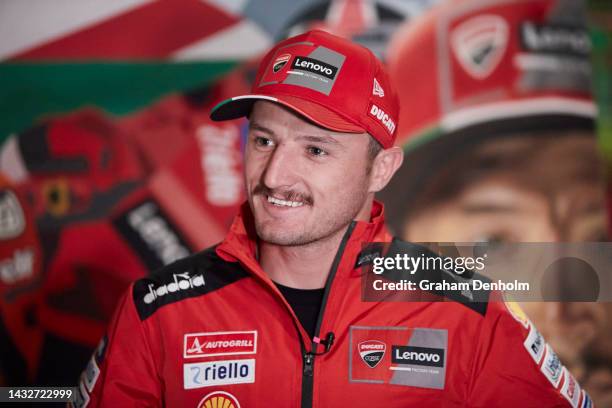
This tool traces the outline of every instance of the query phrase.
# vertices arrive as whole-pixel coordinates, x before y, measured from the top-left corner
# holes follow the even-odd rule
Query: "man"
[[[389,72],[398,92],[402,109],[398,137],[405,143],[406,161],[381,198],[386,205],[389,222],[399,237],[414,242],[479,242],[502,243],[533,242],[606,242],[608,218],[605,202],[604,166],[598,151],[595,123],[597,108],[592,99],[589,62],[590,40],[585,27],[585,2],[558,0],[532,0],[486,1],[463,0],[446,3],[399,31],[389,46]],[[581,378],[586,370],[583,355],[599,332],[608,325],[602,303],[582,303],[532,302],[522,306],[574,375]]]
[[[212,119],[223,120],[249,115],[249,133],[245,151],[245,181],[248,200],[224,241],[217,246],[163,268],[149,278],[138,281],[124,297],[104,339],[81,377],[78,405],[109,406],[116,405],[226,407],[255,406],[423,406],[572,406],[590,401],[535,330],[519,313],[511,314],[501,301],[477,305],[468,302],[402,303],[361,301],[361,264],[368,262],[360,254],[365,243],[392,241],[385,228],[382,206],[372,196],[386,185],[402,162],[401,150],[393,146],[399,107],[382,64],[366,49],[322,31],[312,31],[280,42],[264,57],[250,95],[236,97],[213,108]]]

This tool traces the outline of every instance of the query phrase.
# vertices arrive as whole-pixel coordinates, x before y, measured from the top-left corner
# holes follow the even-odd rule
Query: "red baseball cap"
[[[388,50],[388,69],[391,80],[398,93],[402,108],[398,138],[400,144],[419,146],[441,136],[453,138],[458,132],[468,129],[471,135],[480,124],[486,137],[492,133],[491,124],[504,122],[501,129],[506,130],[512,126],[522,126],[526,130],[560,126],[566,128],[566,121],[573,121],[579,126],[592,124],[598,111],[591,95],[590,61],[589,56],[591,45],[584,19],[585,4],[569,0],[511,0],[503,1],[451,0],[436,7],[415,21],[411,21],[395,33]]]
[[[259,66],[250,94],[233,97],[220,103],[213,108],[210,115],[212,120],[219,121],[248,116],[254,103],[259,100],[267,100],[284,105],[320,126],[337,132],[354,133],[368,132],[385,148],[391,147],[395,142],[399,112],[399,101],[390,84],[389,78],[382,64],[369,49],[342,38],[316,29],[280,42],[266,54]]]

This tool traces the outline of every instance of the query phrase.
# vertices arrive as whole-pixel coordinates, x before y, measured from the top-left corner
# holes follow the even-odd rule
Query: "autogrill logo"
[[[407,364],[427,366],[440,367],[444,366],[444,349],[422,347],[406,346],[392,346],[392,363],[397,364]]]
[[[323,76],[327,78],[332,80],[335,78],[337,71],[336,67],[319,60],[302,56],[296,56],[292,63],[291,68],[297,70],[306,71]]]
[[[188,353],[201,353],[205,349],[211,349],[233,347],[253,347],[253,342],[250,340],[226,341],[210,341],[200,344],[196,337],[191,349],[187,350]]]
[[[211,356],[228,355],[256,354],[257,331],[235,331],[233,332],[190,333],[185,335],[184,346],[184,358],[191,358]]]

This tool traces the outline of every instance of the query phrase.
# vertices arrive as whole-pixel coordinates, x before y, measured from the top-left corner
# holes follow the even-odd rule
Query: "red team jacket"
[[[121,301],[108,330],[81,377],[77,406],[224,407],[401,407],[412,406],[435,407],[591,407],[591,401],[527,318],[516,308],[501,301],[492,292],[489,304],[474,305],[467,302],[365,302],[361,300],[361,269],[355,265],[364,244],[371,242],[389,242],[391,238],[384,225],[382,206],[376,202],[370,222],[353,222],[347,230],[338,250],[327,283],[314,340],[310,338],[279,291],[258,264],[248,208],[244,207],[224,241],[215,247],[176,262],[133,284]]]

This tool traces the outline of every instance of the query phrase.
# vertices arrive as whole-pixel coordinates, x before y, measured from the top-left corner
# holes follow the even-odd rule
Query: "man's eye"
[[[273,145],[273,144],[272,140],[264,137],[257,136],[256,138],[255,136],[255,144],[260,147],[268,147]]]
[[[327,155],[327,152],[315,146],[309,146],[307,149],[307,150],[310,155],[317,156],[323,156]]]

